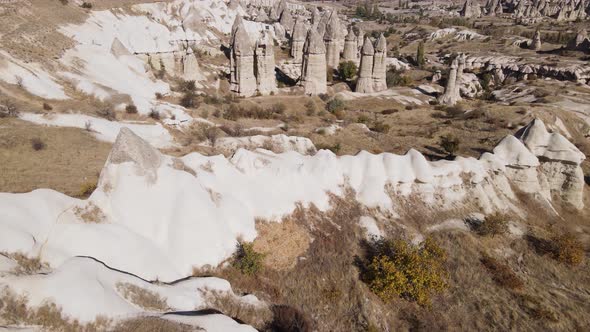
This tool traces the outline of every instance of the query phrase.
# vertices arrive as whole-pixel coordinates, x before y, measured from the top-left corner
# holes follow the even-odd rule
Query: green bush
[[[339,75],[342,80],[350,80],[354,78],[356,76],[357,72],[357,65],[352,61],[345,61],[347,62],[342,62],[339,64],[338,71]]]
[[[372,255],[368,257],[368,261],[362,276],[364,280],[372,291],[384,301],[390,301],[398,297],[415,302],[422,306],[430,306],[432,296],[443,291],[447,286],[447,272],[444,266],[446,261],[446,253],[431,238],[427,238],[421,245],[415,246],[404,240],[377,240],[373,245]]]
[[[440,140],[440,145],[450,156],[454,156],[457,151],[458,151],[460,143],[460,140],[456,137],[452,135],[448,135],[442,136]]]
[[[237,250],[234,256],[233,266],[238,269],[243,273],[247,275],[254,275],[258,273],[262,268],[262,262],[264,255],[255,251],[252,243],[241,242],[237,244]]]
[[[386,81],[387,87],[402,86],[408,86],[412,84],[412,80],[409,76],[403,75],[403,71],[391,69],[387,71],[386,76]]]
[[[494,213],[494,214],[487,216],[483,222],[477,225],[475,230],[479,234],[483,236],[489,236],[494,237],[497,235],[503,235],[508,233],[508,223],[507,218],[505,215],[498,213]]]
[[[345,105],[344,101],[338,98],[335,98],[331,100],[326,104],[326,110],[331,113],[335,113],[344,109]]]

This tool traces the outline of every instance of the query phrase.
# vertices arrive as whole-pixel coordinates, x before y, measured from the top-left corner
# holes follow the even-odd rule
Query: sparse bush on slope
[[[240,270],[243,274],[250,275],[254,275],[258,273],[262,268],[262,263],[264,255],[255,251],[252,243],[240,242],[237,246],[237,250],[234,255],[234,259],[233,266]]]
[[[410,301],[414,301],[422,306],[430,306],[432,296],[443,291],[447,286],[447,272],[444,266],[446,259],[446,254],[432,239],[428,238],[420,246],[414,246],[405,240],[379,240],[372,244],[373,252],[368,259],[365,271],[363,271],[363,279],[368,284],[370,289],[384,301],[390,301],[399,296]]]

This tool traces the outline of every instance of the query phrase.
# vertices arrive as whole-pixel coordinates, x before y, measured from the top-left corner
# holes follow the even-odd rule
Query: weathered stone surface
[[[373,81],[373,90],[376,92],[383,91],[387,89],[386,78],[387,64],[386,66],[387,50],[387,43],[385,38],[382,33],[379,38],[376,42],[374,57],[373,72],[372,71]]]
[[[340,21],[336,12],[337,11],[333,11],[330,16],[325,28],[324,39],[326,50],[327,65],[333,68],[337,68],[340,61],[340,40],[341,35],[340,30],[341,28]]]
[[[361,57],[358,78],[355,91],[361,93],[370,93],[374,92],[374,87],[373,72],[375,51],[371,40],[367,37],[364,42],[363,47],[361,51]]]
[[[254,46],[251,42],[241,17],[237,16],[232,28],[230,60],[230,89],[241,96],[251,96],[255,95],[257,82],[254,73]]]
[[[349,28],[347,36],[345,38],[343,57],[344,60],[349,61],[357,61],[358,59],[358,44],[357,37],[352,29],[353,28]]]
[[[307,27],[303,20],[297,20],[295,24],[293,33],[291,41],[291,47],[290,54],[293,59],[297,62],[302,61],[303,55],[303,48],[305,41],[307,33]]]
[[[294,24],[295,26],[295,21],[293,17],[288,9],[284,9],[281,15],[280,22],[280,23],[283,27],[288,35],[291,36],[293,32]]]
[[[275,61],[272,38],[268,32],[264,31],[256,44],[255,54],[256,70],[255,74],[257,82],[257,88],[259,93],[264,94],[269,94],[277,90],[275,70]]]
[[[463,17],[471,18],[472,17],[480,17],[481,15],[481,8],[478,2],[476,1],[470,0],[466,0],[459,14]]]
[[[457,81],[459,64],[459,56],[452,60],[450,68],[449,76],[447,81],[447,85],[446,85],[444,94],[438,98],[440,104],[451,106],[456,104],[461,99],[457,85]]]
[[[303,87],[306,94],[316,95],[319,94],[326,93],[327,89],[327,76],[326,51],[324,43],[321,37],[315,29],[310,29],[307,36],[304,46],[304,52],[302,66],[302,72],[300,84]]]
[[[537,51],[541,50],[542,44],[541,39],[541,35],[540,30],[536,30],[530,45],[530,49]]]
[[[567,46],[568,49],[573,50],[582,51],[586,51],[584,52],[590,51],[590,39],[588,36],[587,29],[583,29],[579,31],[578,32],[575,38],[570,41]]]

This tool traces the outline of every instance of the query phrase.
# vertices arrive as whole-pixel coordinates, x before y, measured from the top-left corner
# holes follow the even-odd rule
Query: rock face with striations
[[[572,50],[581,51],[586,51],[584,52],[590,51],[590,39],[588,36],[587,29],[583,29],[579,31],[578,32],[575,38],[570,41],[567,46],[568,49]]]
[[[254,47],[247,32],[241,17],[237,16],[232,29],[230,60],[230,86],[231,90],[241,96],[253,96],[256,92],[256,78],[254,74]]]
[[[349,28],[347,36],[345,37],[343,57],[343,60],[348,61],[355,61],[355,63],[358,59],[358,44],[357,37],[352,29],[353,28]]]
[[[361,57],[358,78],[355,91],[361,93],[370,93],[374,92],[374,87],[373,72],[375,51],[371,40],[367,37],[364,42],[361,52]]]
[[[291,40],[291,47],[290,54],[293,59],[297,62],[301,62],[303,57],[303,48],[305,41],[307,33],[307,28],[303,20],[298,19],[295,23]]]
[[[382,33],[377,41],[375,46],[374,61],[372,74],[373,78],[373,90],[376,92],[383,91],[387,89],[386,79],[387,63],[386,65],[387,53],[387,44],[386,39]]]
[[[340,60],[340,41],[339,39],[341,34],[339,30],[340,30],[341,26],[337,14],[334,10],[330,15],[330,16],[325,28],[324,37],[326,51],[327,67],[337,68],[339,64]]]
[[[552,196],[558,196],[565,202],[578,209],[583,208],[583,204],[584,174],[580,165],[586,156],[574,145],[559,133],[549,133],[541,120],[535,119],[515,134],[533,154],[539,159],[540,163],[539,172],[542,189]]]
[[[540,30],[536,30],[534,34],[533,38],[530,45],[530,49],[533,50],[537,51],[541,50],[542,44],[541,39],[541,35]]]
[[[293,30],[295,23],[295,21],[293,17],[288,9],[284,9],[281,15],[280,22],[279,20],[280,24],[284,29],[286,33],[290,36],[292,36]]]
[[[458,74],[459,68],[459,60],[460,56],[457,56],[452,62],[451,64],[448,78],[444,93],[439,98],[439,103],[445,105],[450,106],[454,105],[461,100],[459,93],[458,81],[457,80],[460,75]]]
[[[326,51],[324,43],[321,37],[315,29],[310,29],[307,36],[304,46],[302,67],[300,83],[303,87],[306,94],[315,95],[326,93],[327,89],[327,76]]]
[[[460,12],[459,11],[460,16],[468,18],[474,17],[476,18],[481,16],[481,8],[478,2],[476,1],[470,0],[466,0]]]
[[[258,92],[264,95],[269,94],[276,91],[277,89],[275,70],[275,61],[272,36],[266,31],[263,31],[260,37],[256,43],[255,54],[256,71],[255,73],[257,84]]]

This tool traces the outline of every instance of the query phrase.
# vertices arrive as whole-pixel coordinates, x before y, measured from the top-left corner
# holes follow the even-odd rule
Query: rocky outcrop
[[[266,22],[270,20],[270,19],[266,11],[262,7],[258,9],[255,19],[256,22]]]
[[[570,41],[566,47],[570,50],[582,51],[586,52],[590,51],[590,39],[588,36],[587,29],[583,29],[579,31],[578,32],[575,38]]]
[[[354,92],[365,93],[370,93],[374,92],[374,87],[373,72],[375,51],[371,40],[367,37],[364,42],[361,52],[361,56],[359,72],[356,87]]]
[[[382,33],[379,38],[376,42],[375,48],[373,68],[372,74],[373,78],[373,91],[378,92],[383,91],[387,89],[386,78],[387,64],[386,66],[387,52],[387,43],[385,38]]]
[[[315,95],[326,93],[327,89],[327,76],[326,53],[326,49],[322,38],[314,28],[309,31],[304,45],[302,66],[300,84],[303,87],[306,94]]]
[[[284,29],[288,36],[292,36],[295,23],[295,21],[293,17],[288,9],[287,9],[282,12],[281,17],[279,22]]]
[[[466,60],[466,68],[471,69],[481,69],[496,73],[502,72],[502,76],[507,77],[511,77],[522,78],[526,75],[534,74],[538,77],[551,78],[559,80],[565,80],[583,83],[590,81],[590,66],[582,63],[574,62],[570,64],[566,62],[558,64],[531,63],[522,58],[510,56],[469,56]]]
[[[459,11],[460,16],[464,17],[469,18],[475,17],[476,18],[481,16],[481,8],[478,2],[476,1],[470,0],[466,0],[460,12]]]
[[[358,61],[358,44],[357,37],[352,29],[353,28],[349,28],[347,36],[345,38],[343,57],[343,60],[348,61]]]
[[[550,192],[552,196],[558,196],[565,202],[579,209],[583,208],[583,201],[584,175],[580,165],[586,156],[574,145],[559,133],[549,133],[541,120],[535,119],[515,134],[533,154],[538,158],[541,163],[539,170],[541,184],[544,190]]]
[[[530,49],[533,50],[537,51],[541,50],[542,44],[541,39],[541,35],[540,30],[537,29],[534,34],[533,38],[529,46]]]
[[[291,47],[290,54],[293,59],[297,62],[301,62],[303,57],[303,48],[305,41],[307,33],[307,28],[303,20],[298,19],[295,24],[294,29],[291,40]]]

